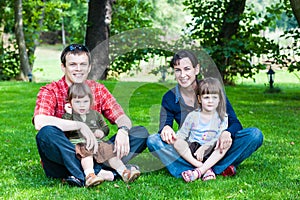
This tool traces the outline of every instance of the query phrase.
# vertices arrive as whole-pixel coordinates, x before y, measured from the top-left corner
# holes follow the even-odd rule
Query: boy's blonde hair
[[[86,96],[87,94],[90,99],[91,106],[93,103],[93,95],[90,88],[87,84],[83,83],[74,83],[69,87],[68,92],[68,102],[72,103],[71,102],[71,100],[74,98],[82,98]]]
[[[218,79],[212,77],[209,77],[205,78],[198,83],[198,88],[196,92],[196,93],[200,98],[202,95],[209,94],[218,94],[219,96],[220,101],[218,107],[217,106],[217,111],[222,121],[223,121],[226,114],[226,100],[222,85]],[[202,108],[201,102],[200,104],[200,108]]]

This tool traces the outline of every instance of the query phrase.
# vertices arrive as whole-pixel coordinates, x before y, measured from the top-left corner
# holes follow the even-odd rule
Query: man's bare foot
[[[98,172],[97,176],[102,178],[106,181],[113,181],[114,179],[114,174],[110,171],[101,169],[99,173]]]

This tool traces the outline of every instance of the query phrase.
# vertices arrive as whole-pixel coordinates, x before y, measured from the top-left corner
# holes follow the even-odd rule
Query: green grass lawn
[[[171,177],[167,171],[163,169],[157,160],[149,154],[148,150],[133,160],[140,165],[143,173],[137,181],[128,186],[119,180],[112,182],[105,182],[97,187],[88,189],[71,187],[62,184],[60,180],[49,179],[45,175],[41,167],[35,141],[36,132],[31,122],[37,91],[45,83],[0,82],[1,101],[0,108],[0,139],[1,143],[0,152],[0,170],[1,174],[0,183],[0,199],[148,199],[259,199],[300,199],[300,147],[299,125],[300,107],[300,93],[299,84],[280,84],[281,93],[268,94],[263,92],[267,87],[262,84],[245,84],[232,87],[226,87],[226,92],[232,104],[244,127],[255,126],[261,129],[265,137],[263,146],[254,154],[239,166],[235,177],[227,178],[218,176],[217,180],[206,182],[198,181],[187,184],[183,180]],[[161,97],[173,84],[125,82],[112,82],[106,81],[105,84],[124,108],[132,120],[134,125],[144,125],[152,135],[158,128],[158,120]],[[112,128],[112,132],[117,129]]]

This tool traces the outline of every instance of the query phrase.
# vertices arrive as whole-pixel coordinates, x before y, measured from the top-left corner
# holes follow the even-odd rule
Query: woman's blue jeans
[[[36,136],[36,140],[39,154],[42,162],[44,171],[47,176],[55,178],[65,178],[72,175],[84,182],[85,178],[81,165],[80,160],[76,158],[75,151],[75,147],[68,139],[65,135],[63,131],[58,128],[54,126],[45,126],[40,130]],[[125,164],[131,159],[146,148],[146,142],[149,135],[147,129],[141,126],[131,127],[129,136],[130,148],[130,152],[128,156],[122,158],[122,160]],[[95,163],[95,173],[98,173],[102,169],[102,165]],[[110,140],[112,143],[115,139],[114,135]]]
[[[228,166],[233,165],[236,167],[247,158],[261,146],[263,142],[263,136],[260,130],[256,128],[246,128],[237,132],[233,141],[231,148],[227,152],[223,158],[213,167],[213,171],[217,174],[221,174]],[[159,158],[164,165],[173,176],[178,178],[181,177],[181,173],[184,171],[196,168],[183,159],[176,151],[173,146],[166,143],[161,140],[160,134],[153,134],[148,137],[147,144],[148,148],[152,154]]]

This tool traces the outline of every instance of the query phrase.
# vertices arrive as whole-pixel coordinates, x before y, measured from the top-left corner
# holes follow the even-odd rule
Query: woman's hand
[[[93,153],[97,153],[98,149],[98,144],[96,138],[93,133],[90,129],[85,123],[81,122],[76,122],[78,129],[86,141],[86,146],[87,150],[93,150]]]
[[[216,145],[215,150],[219,148],[220,149],[220,153],[222,154],[224,149],[226,149],[230,147],[232,143],[231,133],[227,131],[223,131],[220,136],[218,140]]]
[[[117,156],[120,160],[123,157],[128,155],[130,150],[129,139],[128,132],[123,129],[119,129],[118,131],[115,139],[114,150],[114,151],[112,152],[117,153]]]
[[[160,135],[162,140],[167,143],[170,144],[174,144],[174,143],[176,140],[176,134],[172,128],[170,126],[166,125],[162,130]]]

